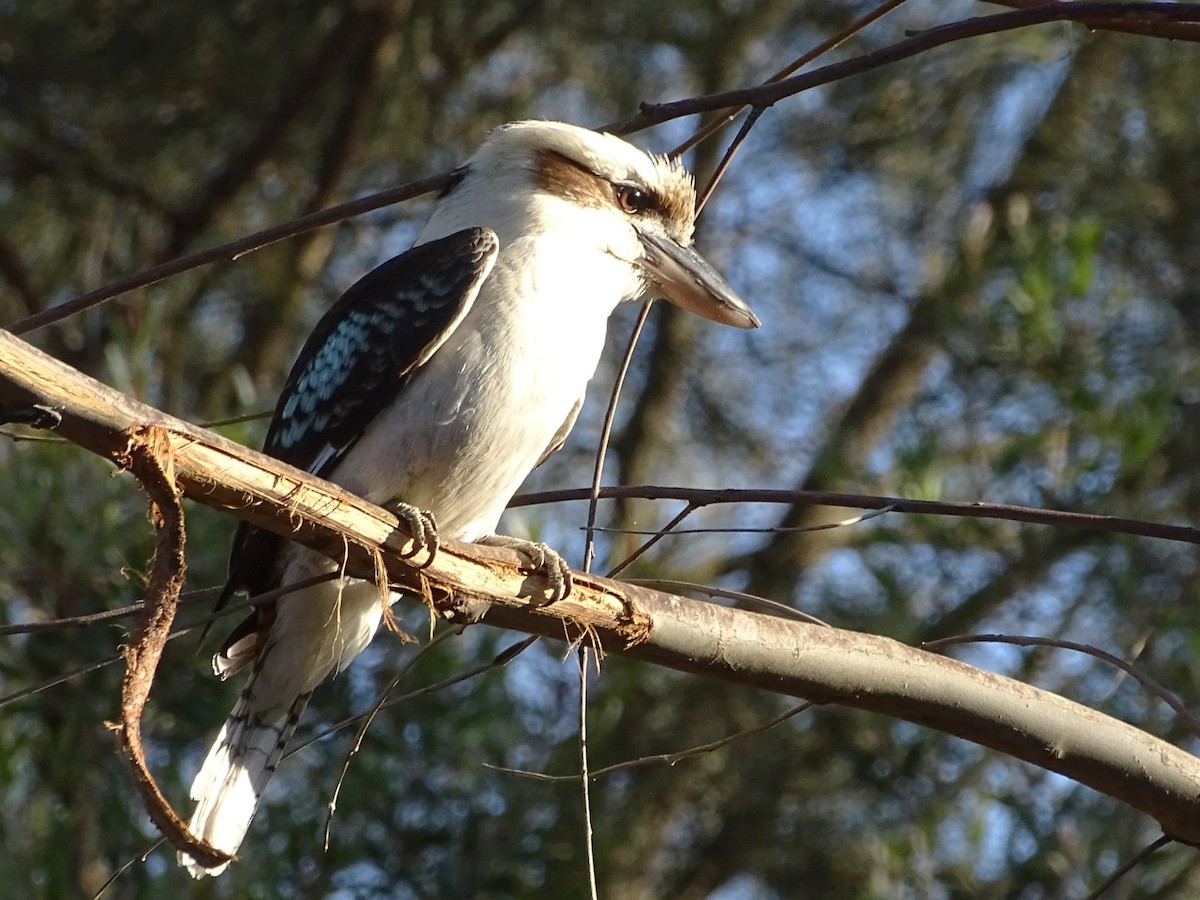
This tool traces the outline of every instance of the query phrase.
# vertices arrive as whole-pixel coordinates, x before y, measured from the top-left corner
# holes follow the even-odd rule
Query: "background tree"
[[[702,218],[702,245],[765,320],[753,336],[704,326],[656,307],[617,420],[609,477],[706,486],[801,487],[1023,503],[1182,523],[1198,521],[1194,414],[1198,335],[1192,258],[1198,209],[1196,91],[1200,68],[1194,45],[1052,25],[964,42],[781,102],[758,125]],[[0,314],[9,322],[157,262],[458,163],[494,124],[525,115],[595,124],[628,115],[641,102],[754,83],[859,14],[866,4],[692,3],[677,10],[614,0],[602,12],[547,2],[491,3],[480,9],[428,2],[348,4],[304,1],[279,5],[15,4],[0,9]],[[593,800],[602,895],[663,898],[813,896],[1076,896],[1157,835],[1153,823],[1098,794],[965,743],[879,717],[825,708],[679,767],[634,770],[600,782]],[[577,673],[558,647],[537,645],[508,667],[379,716],[344,782],[328,853],[319,833],[350,733],[318,741],[291,759],[245,846],[247,860],[198,890],[210,896],[583,896],[582,830],[577,785],[546,785],[483,768],[481,762],[564,773],[576,767]],[[1196,555],[1188,545],[962,519],[890,515],[849,529],[667,538],[627,575],[714,582],[788,601],[834,624],[915,641],[972,630],[1072,637],[1132,657],[1186,698],[1194,695]],[[266,410],[303,336],[345,285],[411,241],[427,207],[409,202],[160,284],[37,334],[43,347],[126,392],[193,422]],[[102,723],[114,707],[117,677],[111,666],[9,703],[0,736],[2,883],[36,897],[90,893],[154,837]],[[0,444],[0,578],[8,623],[73,615],[136,602],[151,541],[140,496],[91,457],[61,444]],[[603,763],[699,744],[761,722],[781,710],[781,699],[609,657],[590,697],[591,756]],[[156,772],[180,799],[236,688],[212,682],[193,638],[172,643],[146,722]],[[963,658],[1044,685],[1194,748],[1164,707],[1089,658],[989,647],[963,651]],[[0,677],[11,694],[113,653],[126,634],[115,625],[4,638]],[[414,650],[384,635],[352,670],[320,692],[310,734],[364,708]],[[534,476],[531,489],[587,484],[606,393],[632,313],[613,328],[613,348],[569,446]],[[489,658],[515,638],[479,627],[423,656],[406,684],[432,682]],[[1146,862],[1112,896],[1185,896],[1196,889],[1195,853],[1178,847]],[[231,521],[189,508],[189,587],[220,584]],[[857,38],[843,56],[879,47],[979,5],[911,3]],[[711,509],[692,517],[706,526],[808,526],[846,514],[799,507]],[[512,521],[581,559],[581,504],[515,513]],[[162,850],[122,875],[117,895],[158,896],[187,882]],[[676,510],[631,502],[604,506],[608,526],[655,529]],[[636,139],[660,151],[680,142],[696,122],[675,121]],[[602,556],[618,562],[637,540],[619,533],[601,540]],[[719,147],[709,142],[692,159],[701,172],[713,166]],[[261,421],[224,429],[257,446]]]

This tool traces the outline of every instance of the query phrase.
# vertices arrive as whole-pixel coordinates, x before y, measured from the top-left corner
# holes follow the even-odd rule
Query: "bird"
[[[283,386],[265,440],[263,451],[391,510],[410,528],[415,544],[433,550],[440,536],[514,548],[547,576],[553,600],[570,591],[570,571],[557,553],[542,544],[495,534],[502,511],[528,474],[562,445],[575,421],[603,350],[608,318],[621,302],[661,298],[715,322],[743,328],[759,327],[758,318],[719,273],[694,249],[695,191],[693,178],[678,161],[642,151],[620,137],[561,122],[528,120],[496,127],[448,180],[413,247],[363,276],[328,309],[304,344]],[[309,583],[257,606],[214,656],[213,669],[222,679],[249,668],[249,679],[192,784],[191,834],[235,859],[261,797],[316,686],[332,673],[340,672],[371,642],[385,611],[378,588],[371,582],[338,577],[338,562],[243,522],[234,536],[222,604],[242,591],[252,597],[286,585]],[[179,860],[195,878],[221,873],[229,862],[208,866],[181,851]]]

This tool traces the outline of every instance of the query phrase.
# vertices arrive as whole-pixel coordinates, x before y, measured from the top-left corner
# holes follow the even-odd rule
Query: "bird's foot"
[[[560,554],[544,543],[503,535],[488,535],[477,542],[489,546],[510,549],[529,559],[533,572],[544,576],[548,582],[550,595],[545,604],[558,602],[568,596],[572,587],[572,574],[570,568]]]
[[[411,559],[424,550],[429,554],[424,566],[431,563],[439,548],[440,544],[437,527],[432,512],[400,501],[395,501],[384,506],[394,514],[406,528],[411,536],[413,546],[411,550],[401,555],[403,559]]]

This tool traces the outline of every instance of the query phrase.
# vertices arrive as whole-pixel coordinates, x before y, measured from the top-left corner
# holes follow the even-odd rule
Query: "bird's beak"
[[[717,322],[741,328],[759,327],[760,322],[748,306],[716,270],[692,248],[682,246],[673,239],[640,230],[637,232],[645,251],[640,263],[649,278],[661,291],[661,295],[670,302],[688,311]]]

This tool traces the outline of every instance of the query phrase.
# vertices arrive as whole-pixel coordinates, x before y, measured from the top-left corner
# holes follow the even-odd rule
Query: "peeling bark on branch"
[[[115,726],[120,751],[133,770],[135,782],[151,820],[176,848],[186,852],[208,866],[227,862],[231,857],[193,836],[163,795],[147,765],[141,738],[141,718],[175,615],[186,572],[184,515],[176,490],[169,436],[163,429],[153,426],[129,431],[125,451],[114,458],[118,465],[132,472],[149,496],[152,519],[158,536],[147,587],[142,620],[131,642],[124,649],[126,672],[122,683],[120,720]]]
[[[318,479],[125,397],[0,330],[0,408],[49,407],[62,415],[56,430],[65,437],[111,460],[119,460],[132,429],[160,428],[178,486],[189,498],[226,511],[343,560],[348,547],[352,573],[372,579],[376,554],[382,556],[393,584],[420,597],[427,585],[435,607],[453,621],[479,621],[569,641],[584,640],[661,665],[825,703],[836,703],[898,717],[956,735],[1070,777],[1156,818],[1167,836],[1200,845],[1200,760],[1140,730],[1054,694],[881,637],[809,625],[687,599],[579,573],[569,599],[543,607],[529,602],[547,596],[543,579],[523,573],[517,554],[449,541],[423,569],[400,557],[412,544],[391,514]]]

